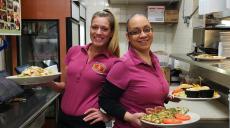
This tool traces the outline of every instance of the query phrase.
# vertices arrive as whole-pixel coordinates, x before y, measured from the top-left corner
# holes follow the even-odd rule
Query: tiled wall
[[[120,50],[122,56],[125,52],[126,52],[128,48],[128,44],[126,36],[126,24],[120,24],[119,31],[120,29],[119,33],[120,43]]]
[[[173,25],[167,24],[152,24],[154,28],[155,35],[153,43],[151,47],[152,51],[158,51],[160,50],[165,51],[169,53],[185,53],[190,52],[192,41],[192,22],[191,20],[189,25],[185,24],[183,18],[182,19],[183,13],[186,17],[187,16],[191,14],[193,10],[193,1],[187,0],[185,1],[183,0],[180,7],[179,20],[178,24]],[[121,54],[123,54],[127,49],[127,42],[125,34],[126,30],[126,26],[125,22],[129,16],[135,13],[142,13],[146,14],[147,5],[120,5],[118,6],[114,5],[106,6],[107,0],[99,0],[101,1],[95,0],[82,0],[85,4],[87,8],[87,12],[86,10],[87,16],[87,24],[86,28],[87,42],[90,42],[89,33],[90,21],[93,13],[99,10],[106,8],[112,8],[115,14],[122,23],[120,23],[120,38]],[[120,14],[116,14],[119,13],[120,11]],[[185,8],[185,10],[182,9]]]
[[[109,8],[114,12],[120,23],[120,36],[121,54],[123,54],[126,50],[127,52],[127,40],[125,35],[126,33],[126,22],[128,18],[132,15],[136,13],[145,14],[146,16],[147,12],[147,6],[149,5],[111,5]],[[151,48],[153,52],[154,51],[159,51],[159,50],[163,51],[167,51],[169,53],[171,53],[171,45],[170,41],[172,40],[172,31],[174,27],[172,25],[168,25],[159,23],[155,24],[152,23],[151,25],[153,26],[154,30],[154,34],[155,34],[153,43]]]
[[[176,27],[174,28],[173,33],[171,45],[171,53],[186,53],[190,52],[192,44],[192,21],[191,19],[189,24],[185,24],[183,19],[183,15],[186,16],[187,16],[191,15],[194,9],[193,8],[193,1],[183,0],[182,1],[180,8],[179,17],[179,21]]]

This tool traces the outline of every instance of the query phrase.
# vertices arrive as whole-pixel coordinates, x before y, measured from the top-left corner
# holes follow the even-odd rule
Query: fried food
[[[53,74],[54,73],[50,71],[37,66],[31,66],[29,67],[22,72],[22,73],[17,76],[21,77],[34,76],[44,76]]]

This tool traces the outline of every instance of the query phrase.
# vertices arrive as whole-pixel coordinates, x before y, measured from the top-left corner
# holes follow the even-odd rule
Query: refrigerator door
[[[18,49],[19,55],[18,57],[19,65],[26,65],[26,64],[38,66],[42,67],[46,67],[47,66],[44,62],[48,61],[52,61],[52,63],[60,65],[59,64],[59,41],[58,24],[58,20],[23,20],[22,23],[22,34],[20,39],[19,37]]]

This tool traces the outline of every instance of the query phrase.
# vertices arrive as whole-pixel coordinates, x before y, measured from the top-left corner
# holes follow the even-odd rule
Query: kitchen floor
[[[42,128],[57,128],[57,125],[55,119],[49,118],[47,119],[45,119],[45,123]]]
[[[55,119],[50,118],[46,118],[48,119],[45,119],[45,122],[42,128],[57,128],[57,125]],[[108,122],[106,125],[106,128],[112,128],[112,122]]]
[[[199,122],[189,125],[177,127],[178,128],[228,128],[228,121],[211,121],[213,122],[207,121],[199,121]],[[57,126],[55,120],[56,119],[47,119],[46,118],[45,123],[42,128],[57,128]],[[107,124],[107,128],[112,128],[111,125],[112,124]]]

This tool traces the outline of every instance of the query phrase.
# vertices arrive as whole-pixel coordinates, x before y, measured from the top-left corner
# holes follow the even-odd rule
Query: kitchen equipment
[[[220,39],[218,53],[219,53],[223,56],[226,57],[230,57],[230,31],[228,32],[220,32]]]
[[[18,55],[19,65],[23,65],[27,64],[35,66],[43,67],[47,67],[48,66],[53,65],[53,63],[57,64],[59,68],[59,50],[59,26],[58,28],[59,21],[57,20],[52,20],[46,19],[48,20],[22,20],[22,35],[19,37],[18,42]],[[44,64],[43,60],[44,61],[47,60]],[[45,65],[45,63],[47,64],[49,65]]]
[[[56,64],[58,63],[53,60],[43,60],[42,62],[46,68],[47,67],[54,65],[58,65]]]
[[[195,42],[197,47],[202,51],[205,53],[209,54],[213,54],[217,55],[218,51],[218,45],[220,41],[220,32],[225,32],[230,31],[230,29],[225,28],[227,29],[210,28],[193,28],[193,42]]]
[[[169,82],[174,83],[180,83],[179,74],[180,74],[183,72],[179,69],[172,69],[170,72],[171,80],[170,78],[171,81]]]
[[[167,52],[163,51],[154,51],[154,53],[157,57],[160,63],[160,66],[163,67],[167,67],[169,64],[169,54]]]

